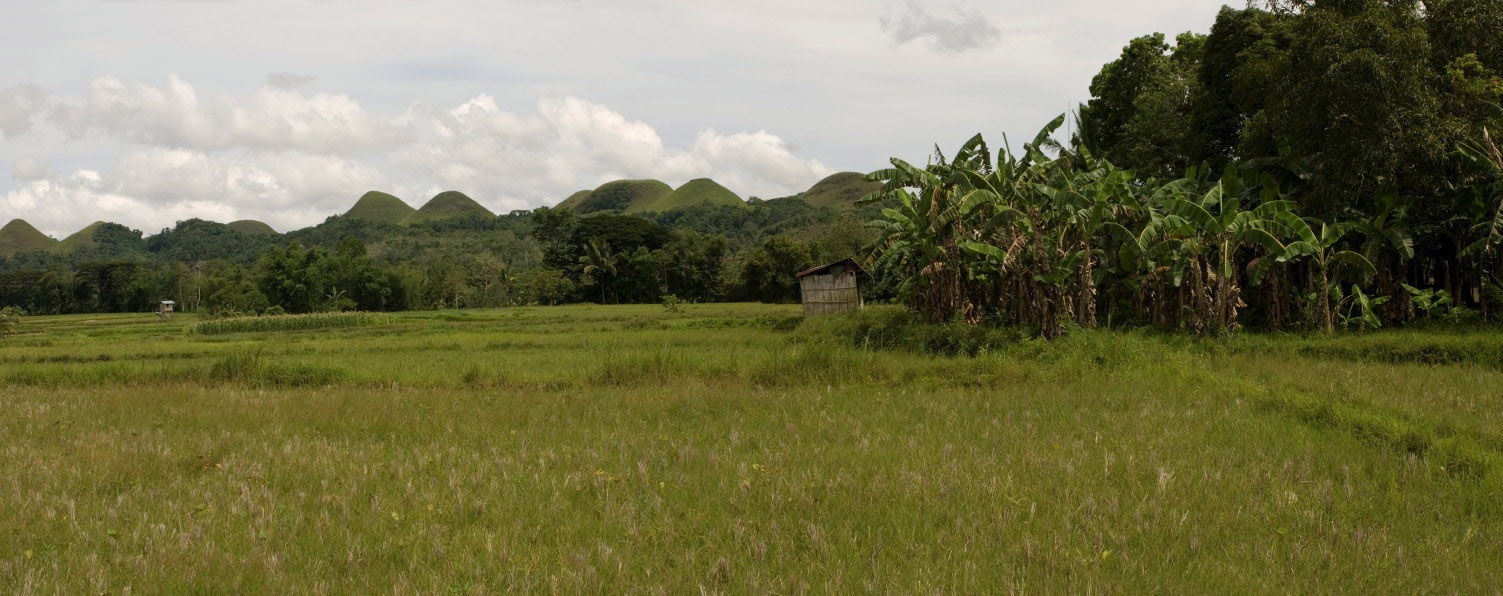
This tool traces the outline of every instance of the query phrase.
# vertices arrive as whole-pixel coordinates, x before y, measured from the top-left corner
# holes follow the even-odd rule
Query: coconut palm
[[[612,252],[607,242],[603,238],[595,237],[583,246],[584,254],[578,259],[582,267],[581,271],[586,278],[586,283],[595,283],[600,287],[602,304],[606,303],[606,288],[608,280],[612,279],[616,276],[619,257]]]

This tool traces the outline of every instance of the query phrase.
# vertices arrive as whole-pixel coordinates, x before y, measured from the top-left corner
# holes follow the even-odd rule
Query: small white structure
[[[175,308],[175,301],[167,300],[159,302],[159,309],[156,314],[161,318],[166,319],[170,319]]]
[[[861,293],[861,281],[869,276],[854,260],[849,258],[798,273],[802,301],[805,316],[841,313],[863,310],[864,304]]]

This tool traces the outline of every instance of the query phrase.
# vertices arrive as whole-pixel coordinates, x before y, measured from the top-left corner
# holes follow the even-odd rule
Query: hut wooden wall
[[[863,309],[863,304],[857,276],[852,272],[838,275],[809,275],[800,279],[802,302],[805,316],[848,312]]]

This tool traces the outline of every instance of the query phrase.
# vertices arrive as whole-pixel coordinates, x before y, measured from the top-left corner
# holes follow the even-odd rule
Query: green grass
[[[203,335],[215,335],[233,333],[299,331],[381,324],[394,321],[392,316],[383,314],[356,312],[339,312],[337,313],[317,313],[294,315],[258,316],[212,320],[199,323],[190,328],[191,333]]]
[[[1486,342],[1482,333],[1402,331],[1338,338],[1253,336],[1198,341],[1146,333],[1079,332],[1049,344],[1009,335],[860,347],[851,325],[832,318],[791,328],[797,306],[687,305],[675,314],[656,306],[582,306],[404,313],[376,325],[213,335],[193,334],[194,316],[105,315],[26,318],[21,333],[0,343],[0,593],[562,592],[1333,593],[1490,593],[1503,583],[1503,393],[1503,374],[1483,349],[1440,363],[1375,357],[1376,345],[1423,341],[1467,351]],[[883,325],[867,322],[867,337],[880,339]],[[955,357],[922,352],[953,345]]]
[[[852,172],[843,172],[826,177],[799,197],[813,206],[829,208],[838,212],[848,212],[856,207],[855,202],[866,195],[880,189],[881,183],[866,181],[863,174]]]
[[[4,255],[24,251],[45,250],[58,243],[58,241],[44,234],[22,219],[13,219],[0,229],[0,255]]]
[[[744,206],[745,202],[741,197],[712,180],[705,178],[700,178],[688,182],[673,191],[651,200],[634,203],[626,209],[625,213],[650,212],[664,212],[679,208],[703,205],[717,205]]]
[[[399,224],[417,211],[399,198],[384,192],[376,191],[369,191],[362,196],[350,210],[345,213],[344,217],[365,221],[382,223]]]

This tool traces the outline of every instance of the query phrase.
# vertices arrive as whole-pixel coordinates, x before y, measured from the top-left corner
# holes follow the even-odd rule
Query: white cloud
[[[243,97],[225,93],[205,103],[191,84],[175,76],[163,87],[98,78],[83,99],[62,100],[53,107],[53,121],[69,140],[86,135],[120,144],[121,155],[112,163],[55,177],[41,161],[30,156],[15,161],[12,177],[22,184],[4,196],[4,203],[43,230],[64,234],[101,217],[151,232],[193,216],[212,220],[258,219],[284,230],[310,225],[347,209],[366,189],[388,190],[417,206],[439,190],[461,190],[496,212],[552,205],[576,190],[623,178],[657,178],[676,186],[699,176],[713,178],[744,196],[782,196],[799,192],[832,171],[817,160],[799,157],[782,138],[767,131],[724,133],[705,128],[685,147],[667,145],[654,127],[601,104],[574,97],[540,99],[531,113],[503,109],[490,95],[478,95],[450,109],[418,101],[393,117],[372,114],[347,97],[266,85]]]
[[[412,173],[431,172],[444,186],[473,192],[478,200],[502,211],[554,203],[576,190],[623,178],[658,178],[675,185],[700,177],[711,177],[739,193],[780,196],[801,191],[831,171],[820,162],[795,156],[782,139],[766,131],[725,135],[705,129],[688,148],[668,147],[652,125],[630,119],[606,106],[574,97],[538,101],[536,114],[519,114],[499,108],[492,97],[482,95],[448,111],[429,106],[414,106],[403,119],[410,120],[420,140],[394,154],[394,163]]]
[[[259,219],[283,230],[302,227],[344,210],[364,189],[388,187],[389,182],[375,170],[341,158],[288,152],[219,156],[181,149],[146,148],[128,152],[109,171],[76,170],[72,174],[32,180],[6,194],[0,204],[20,213],[35,226],[51,234],[64,236],[94,220],[113,221],[151,233],[173,225],[177,221],[195,217],[224,222],[240,219]]]
[[[114,77],[100,77],[91,84],[82,104],[61,104],[52,113],[52,121],[75,139],[97,132],[134,143],[199,150],[217,150],[241,148],[269,150],[298,150],[316,153],[346,154],[390,147],[405,141],[402,130],[369,114],[350,96],[317,93],[310,96],[289,88],[269,84],[244,97],[225,93],[205,102],[192,85],[172,74],[162,87],[141,83],[126,83]]]
[[[880,19],[882,29],[898,44],[903,44],[926,37],[931,48],[942,53],[955,53],[989,47],[1001,40],[1001,31],[978,11],[954,5],[949,15],[937,15],[930,12],[925,5],[915,0],[906,0],[901,10]]]
[[[33,85],[22,85],[0,90],[0,138],[14,137],[27,132],[31,129],[33,116],[41,110],[47,99],[47,94],[40,88]]]

